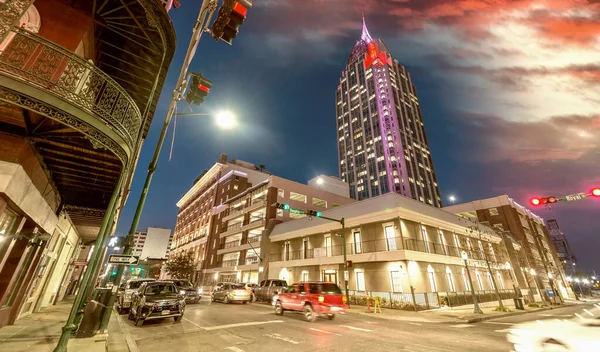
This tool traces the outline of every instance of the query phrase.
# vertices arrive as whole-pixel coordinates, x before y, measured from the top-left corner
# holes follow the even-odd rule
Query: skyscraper
[[[352,49],[347,65],[342,74],[336,93],[336,103],[338,135],[338,151],[340,178],[350,185],[350,196],[359,200],[391,192],[395,192],[440,208],[442,203],[434,170],[417,95],[408,73],[393,57],[381,39],[373,39],[368,31],[363,17],[362,35]]]

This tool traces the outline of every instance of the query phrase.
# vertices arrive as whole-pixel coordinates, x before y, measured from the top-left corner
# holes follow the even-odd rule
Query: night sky
[[[320,173],[338,176],[335,113],[335,90],[354,43],[360,37],[362,12],[372,36],[382,38],[396,59],[409,70],[418,93],[439,186],[446,205],[450,194],[456,195],[458,203],[505,194],[526,206],[532,196],[560,196],[587,191],[600,184],[600,2],[581,0],[368,0],[256,0],[232,46],[216,41],[205,32],[190,70],[200,71],[214,83],[203,107],[189,107],[185,101],[179,102],[179,112],[214,112],[231,109],[241,122],[235,130],[220,130],[210,117],[178,117],[172,160],[169,156],[173,130],[171,126],[138,229],[176,226],[177,202],[203,170],[210,168],[222,152],[237,159],[265,165],[271,173],[303,183]],[[170,12],[178,37],[177,49],[148,138],[145,142],[131,192],[119,223],[117,235],[125,235],[128,230],[187,46],[202,1],[181,0],[181,7]],[[600,212],[600,198],[554,205],[551,210],[535,209],[535,213],[546,219],[556,218],[583,268],[600,272],[600,232],[597,223]]]

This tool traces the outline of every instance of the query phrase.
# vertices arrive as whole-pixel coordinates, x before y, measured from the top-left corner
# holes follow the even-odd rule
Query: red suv
[[[274,296],[272,302],[276,315],[282,315],[286,310],[303,312],[307,321],[314,322],[318,316],[327,316],[330,320],[334,318],[336,313],[345,311],[349,308],[346,304],[346,298],[336,284],[328,282],[300,282],[292,285],[286,288],[280,293]]]

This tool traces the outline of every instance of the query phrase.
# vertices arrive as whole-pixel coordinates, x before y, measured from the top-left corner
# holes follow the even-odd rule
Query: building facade
[[[19,317],[60,301],[67,293],[78,292],[71,279],[89,263],[77,261],[83,246],[90,246],[97,239],[103,220],[114,225],[126,200],[142,144],[147,134],[174,49],[175,35],[173,26],[162,4],[155,0],[138,0],[128,3],[127,8],[112,1],[100,6],[94,0],[85,0],[69,3],[59,0],[5,0],[0,3],[0,143],[0,326],[11,324]],[[125,32],[119,33],[109,29],[114,25]]]
[[[138,256],[142,259],[152,258],[153,259],[158,259],[167,258],[171,247],[173,234],[171,229],[158,228],[154,227],[150,227],[145,231],[136,231],[134,235],[133,255]]]
[[[569,245],[569,244],[565,235],[560,229],[558,223],[556,219],[551,219],[546,222],[547,224],[547,228],[553,243],[556,249],[558,257],[562,264],[566,274],[569,275],[574,276],[577,264],[577,260]]]
[[[263,257],[265,242],[265,230],[272,221],[285,221],[303,216],[298,214],[287,214],[270,206],[276,202],[287,203],[296,208],[322,210],[355,201],[348,197],[348,188],[343,182],[336,178],[321,175],[310,181],[308,186],[268,174],[252,164],[241,161],[227,161],[227,155],[222,155],[218,163],[204,173],[178,203],[180,208],[171,251],[172,256],[187,250],[192,252],[198,265],[196,280],[199,285],[210,286],[217,281],[258,282],[261,273],[265,272]]]
[[[360,200],[391,192],[398,193],[436,207],[441,207],[442,203],[416,90],[409,74],[393,57],[381,39],[372,39],[363,20],[362,34],[352,50],[336,91],[336,112],[339,172],[341,179],[350,185],[350,197]]]
[[[412,302],[412,292],[419,294],[414,300],[429,301],[429,306],[441,304],[445,297],[471,296],[470,286],[461,251],[468,253],[468,263],[474,288],[481,295],[494,289],[495,284],[506,300],[514,295],[512,277],[505,264],[508,259],[501,236],[482,224],[477,227],[480,231],[471,231],[460,217],[394,193],[377,197],[324,211],[323,216],[336,219],[345,218],[345,230],[343,238],[340,224],[319,218],[296,220],[276,225],[270,233],[268,277],[272,279],[283,279],[289,283],[303,281],[325,281],[336,282],[343,290],[345,265],[342,246],[346,246],[347,259],[352,261],[347,280],[351,295],[365,295],[368,291],[373,296],[396,300],[399,304]],[[491,271],[486,265],[490,263]]]
[[[445,207],[443,209],[479,223],[487,223],[501,233],[509,233],[522,246],[522,250],[518,253],[508,246],[508,255],[515,261],[522,270],[516,272],[518,281],[521,286],[538,288],[549,299],[547,292],[553,289],[561,294],[563,298],[572,297],[572,293],[568,287],[565,271],[551,239],[547,225],[544,219],[535,214],[506,195]]]

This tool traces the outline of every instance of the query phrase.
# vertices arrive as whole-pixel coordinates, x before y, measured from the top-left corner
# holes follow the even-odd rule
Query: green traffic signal
[[[322,215],[322,213],[320,212],[316,212],[316,216],[319,217],[323,216]]]
[[[283,210],[289,210],[290,208],[289,204],[283,204],[282,207]]]

